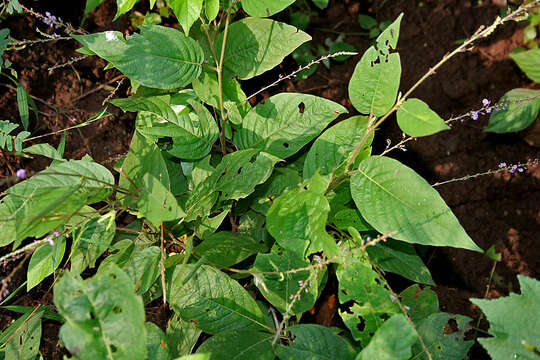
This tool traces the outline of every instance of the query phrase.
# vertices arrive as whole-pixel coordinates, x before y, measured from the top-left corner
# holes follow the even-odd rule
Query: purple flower
[[[471,114],[471,118],[474,120],[478,120],[478,112],[474,111],[472,111]]]
[[[519,167],[516,165],[512,165],[512,166],[509,170],[509,172],[513,174],[517,169]]]
[[[498,166],[499,168],[503,168],[507,166],[507,163],[505,162],[501,162]]]
[[[21,178],[19,179],[24,179],[26,177],[26,173],[25,169],[18,169],[16,173],[16,177]]]
[[[51,238],[50,236],[45,239],[48,241],[49,245],[54,246],[55,244],[54,239],[53,241],[52,236]]]
[[[304,281],[300,280],[299,279],[298,284],[301,288],[302,287],[304,283],[302,282]]]
[[[485,97],[482,101],[482,104],[485,106],[489,106],[490,104],[490,100],[489,100],[486,98]]]
[[[42,20],[45,24],[52,28],[57,28],[59,27],[58,23],[59,17],[57,20],[56,16],[52,15],[49,11],[45,12],[45,16]]]
[[[486,111],[486,113],[490,114],[492,112],[492,108],[487,108]]]
[[[315,255],[314,258],[317,263],[322,264],[322,259],[319,255]]]

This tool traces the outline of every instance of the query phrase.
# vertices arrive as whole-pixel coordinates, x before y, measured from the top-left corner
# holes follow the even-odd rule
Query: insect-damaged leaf
[[[398,41],[400,24],[403,14],[401,14],[377,39],[377,44],[371,47],[366,51],[357,65],[351,78],[349,84],[349,96],[353,105],[360,113],[367,114],[372,114],[378,117],[383,115],[388,112],[395,103],[399,87],[401,72],[401,65],[399,53],[390,53],[390,49],[395,49]]]

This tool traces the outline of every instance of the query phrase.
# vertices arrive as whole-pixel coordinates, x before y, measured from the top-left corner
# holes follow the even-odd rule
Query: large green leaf
[[[398,41],[400,25],[403,13],[392,24],[381,33],[377,39],[377,44],[369,48],[364,54],[355,69],[349,83],[349,96],[353,105],[360,113],[367,114],[372,114],[379,117],[387,113],[394,104],[398,93],[401,74],[401,65],[399,53],[389,53],[391,49],[395,49]]]
[[[60,264],[64,255],[66,244],[66,240],[64,236],[62,236],[54,239],[54,245],[52,246],[48,243],[42,245],[35,250],[29,262],[27,273],[27,292],[29,292],[33,287],[37,285],[45,278],[54,272],[54,271]]]
[[[472,319],[466,316],[443,313],[435,313],[422,320],[416,324],[416,329],[419,335],[423,340],[425,346],[430,353],[432,360],[461,360],[465,358],[470,348],[475,343],[472,340],[464,341],[464,333],[470,329],[467,325]],[[419,340],[413,346],[413,358],[417,360],[427,360],[429,358]],[[458,328],[453,332],[448,331],[449,327],[451,330],[451,319]]]
[[[330,210],[329,202],[323,194],[326,189],[325,182],[317,174],[303,186],[292,189],[275,199],[267,214],[267,230],[276,240],[279,245],[301,258],[313,252],[324,250],[328,257],[337,255],[338,251],[335,241],[325,230],[327,217]]]
[[[437,246],[448,246],[476,251],[482,251],[470,238],[462,227],[457,219],[437,192],[421,177],[413,170],[396,160],[381,156],[373,156],[362,161],[357,172],[351,178],[351,193],[357,207],[364,218],[379,232],[385,234],[391,234],[392,238],[406,242]]]
[[[224,56],[224,69],[226,73],[244,80],[252,78],[265,72],[280,64],[284,58],[304,42],[311,40],[310,36],[292,26],[274,20],[249,17],[232,23],[229,27]],[[215,45],[217,54],[220,53],[223,40],[223,33],[217,37]]]
[[[147,352],[148,359],[157,360],[169,360],[169,349],[167,345],[166,335],[163,332],[158,326],[151,322],[146,322],[145,324],[147,336],[146,342]]]
[[[510,57],[514,60],[523,72],[532,80],[536,82],[540,82],[540,49],[534,49],[515,53],[510,53]]]
[[[54,287],[54,303],[59,313],[66,318],[66,322],[60,330],[60,337],[66,347],[72,354],[81,359],[146,359],[146,342],[145,317],[142,299],[135,294],[133,284],[127,275],[113,263],[104,269],[100,268],[99,272],[90,279],[84,280],[67,270]]]
[[[276,156],[284,159],[294,154],[315,137],[333,120],[339,115],[348,111],[344,107],[329,100],[311,95],[292,93],[282,93],[265,100],[264,104],[259,104],[248,113],[244,119],[241,127],[234,137],[234,143],[241,149],[253,148],[262,150]]]
[[[26,314],[21,317],[24,318],[23,323],[18,327],[11,338],[7,343],[5,349],[5,360],[20,360],[33,359],[39,352],[40,342],[42,333],[41,320],[43,312],[38,311],[28,315]]]
[[[110,31],[86,35],[71,35],[84,46],[80,51],[88,54],[97,55],[111,63],[129,78],[147,87],[163,89],[171,89],[186,86],[201,74],[204,57],[203,51],[199,45],[176,29],[155,25],[140,25],[141,33],[133,35],[124,40],[122,33]]]
[[[308,267],[311,263],[291,253],[286,252],[281,255],[274,253],[258,255],[252,268],[254,275],[256,286],[266,299],[282,313],[288,312],[292,314],[300,314],[312,308],[318,296],[318,282],[314,270],[309,270],[293,272],[287,271]],[[299,297],[295,297],[304,284],[309,284],[300,292]],[[288,307],[294,300],[294,304],[290,310]]]
[[[384,323],[384,319],[400,312],[400,308],[393,300],[392,295],[384,286],[385,280],[379,276],[377,272],[373,270],[364,252],[358,249],[350,252],[339,266],[336,273],[339,283],[339,290],[338,294],[340,303],[344,304],[351,301],[355,301],[346,311],[339,311],[341,318],[350,331],[354,339],[360,341],[364,347],[368,344],[371,338],[371,334],[375,333]]]
[[[255,240],[250,237],[223,231],[211,235],[195,248],[194,251],[197,255],[205,256],[209,262],[220,266],[227,267],[236,264],[253,255],[266,250],[265,246],[255,242]]]
[[[253,200],[250,207],[254,210],[262,214],[266,215],[274,200],[286,191],[290,189],[297,188],[301,181],[302,180],[297,171],[293,169],[285,167],[277,167],[268,181],[258,187],[252,196]]]
[[[169,301],[173,308],[184,320],[194,322],[197,327],[210,334],[215,334],[226,331],[248,329],[271,330],[256,302],[242,286],[225,274],[210,266],[203,265],[199,268],[192,264],[187,265],[177,265],[175,269],[168,287]]]
[[[396,314],[386,321],[375,333],[369,344],[359,353],[355,360],[369,360],[373,359],[384,360],[406,360],[411,358],[411,347],[418,340],[418,335],[415,329],[402,314]]]
[[[0,200],[0,231],[2,235],[0,239],[0,246],[4,246],[14,241],[16,247],[28,236],[40,237],[65,223],[80,209],[87,203],[94,203],[105,199],[111,195],[114,184],[114,177],[106,168],[94,162],[83,160],[76,160],[56,164],[26,180],[14,185],[5,191],[9,194]]]
[[[428,269],[417,254],[413,246],[404,242],[392,240],[389,240],[384,243],[377,244],[377,246],[367,248],[367,252],[372,260],[385,271],[395,273],[413,281],[430,285],[435,285]]]
[[[412,98],[408,100],[400,106],[397,112],[397,121],[399,126],[403,132],[410,136],[418,137],[430,135],[445,130],[449,130],[450,128],[434,111],[430,109],[428,105],[419,99]]]
[[[137,251],[129,260],[125,266],[124,269],[134,284],[137,294],[142,295],[148,291],[160,274],[160,268],[159,264],[161,259],[160,247],[154,246],[144,247],[141,251]]]
[[[416,323],[439,311],[439,303],[437,295],[430,287],[421,288],[417,283],[409,287],[400,293],[401,301],[403,305],[408,306],[408,314],[412,321]]]
[[[540,281],[520,274],[518,278],[520,284],[521,294],[512,293],[508,296],[492,300],[482,299],[471,299],[472,303],[480,307],[486,316],[490,324],[489,333],[494,337],[477,339],[494,360],[511,359],[540,359],[540,355],[532,351],[531,347],[540,348]]]
[[[290,346],[280,346],[276,348],[276,352],[280,360],[326,360],[330,359],[351,360],[355,358],[355,352],[350,344],[345,340],[337,335],[329,328],[313,324],[301,324],[287,328],[296,336]]]
[[[117,19],[118,17],[132,9],[132,8],[138,0],[116,0],[117,4],[117,12],[113,20],[113,21]],[[94,6],[95,7],[98,5]]]
[[[152,225],[157,226],[162,222],[173,221],[185,216],[186,215],[181,208],[173,194],[153,175],[147,173],[142,178],[143,186],[142,191],[138,200],[137,205],[140,214],[144,216]]]
[[[105,252],[112,241],[116,231],[115,218],[115,212],[112,211],[105,215],[92,218],[81,226],[80,228],[74,231],[72,235],[73,239],[73,243],[71,251],[71,272],[79,274],[88,267],[93,268],[97,259]]]
[[[491,114],[488,125],[483,131],[489,132],[503,133],[519,131],[527,127],[534,122],[537,117],[540,110],[540,90],[517,88],[509,91],[499,100],[498,105],[501,109],[500,110],[494,109]]]
[[[236,331],[222,332],[213,336],[207,340],[197,349],[197,353],[205,354],[209,354],[209,360],[275,360],[272,342],[276,335],[252,330],[234,330]]]
[[[318,170],[321,175],[327,175],[332,173],[350,154],[366,133],[368,126],[368,118],[361,116],[354,116],[335,125],[324,132],[315,142],[308,152],[304,165],[303,175],[304,179],[310,179],[315,173]],[[373,133],[371,133],[365,142],[361,152],[365,157],[369,155],[369,151],[373,137]]]
[[[144,182],[143,178],[145,174],[150,174],[158,179],[160,183],[168,189],[170,188],[169,176],[167,166],[160,150],[153,142],[151,142],[137,131],[135,131],[132,140],[128,154],[124,160],[121,167],[120,172],[119,186],[128,192],[119,196],[122,204],[134,206],[139,193],[144,187]]]
[[[179,356],[186,355],[191,353],[199,338],[202,331],[192,322],[182,320],[177,314],[173,314],[169,321],[166,332],[167,338],[167,342],[171,356],[171,358],[175,358]]]
[[[258,17],[268,17],[273,15],[283,10],[296,1],[294,0],[242,0],[242,6],[245,11],[251,16]]]
[[[199,18],[202,8],[203,4],[203,0],[168,0],[171,8],[175,14],[177,18],[179,23],[187,36],[189,35],[189,31],[194,22]]]

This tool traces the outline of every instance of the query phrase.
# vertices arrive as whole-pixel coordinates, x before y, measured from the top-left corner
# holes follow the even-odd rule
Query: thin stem
[[[164,246],[164,237],[163,222],[161,222],[161,243],[160,247],[161,253],[160,265],[161,273],[161,280],[163,299],[163,304],[166,304],[167,299],[166,288],[165,272],[165,268],[164,261],[165,263]]]
[[[219,61],[217,74],[218,80],[218,88],[220,107],[221,118],[220,137],[221,150],[224,156],[227,152],[226,146],[225,129],[225,123],[226,117],[224,112],[223,89],[222,85],[223,81],[223,66],[225,54],[225,50],[228,33],[228,29],[230,20],[230,13],[232,2],[230,2],[228,7],[226,16],[224,33],[221,48],[221,52]]]

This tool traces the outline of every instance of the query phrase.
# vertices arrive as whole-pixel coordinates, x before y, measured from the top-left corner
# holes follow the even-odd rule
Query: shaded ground
[[[497,297],[517,290],[516,274],[539,278],[540,258],[537,242],[540,218],[540,167],[536,166],[523,173],[502,173],[439,186],[438,190],[474,241],[485,250],[493,244],[504,259],[497,265],[488,298]],[[468,37],[482,24],[490,24],[500,9],[485,1],[482,7],[475,1],[450,0],[424,1],[421,8],[415,0],[386,2],[378,8],[366,1],[336,0],[318,17],[312,16],[309,30],[316,43],[323,43],[327,37],[334,39],[338,36],[327,30],[356,33],[362,31],[357,24],[357,13],[371,14],[380,21],[395,19],[399,13],[404,12],[398,48],[402,62],[401,92],[405,91],[445,54],[457,46],[456,41]],[[50,115],[42,115],[39,124],[31,124],[38,134],[56,131],[84,121],[101,109],[101,103],[111,93],[108,88],[86,95],[104,83],[116,88],[118,71],[102,71],[105,62],[93,57],[53,71],[46,70],[80,55],[73,51],[78,47],[73,41],[59,41],[55,43],[38,44],[8,55],[29,93],[45,101],[48,105],[38,103],[40,110]],[[528,80],[506,55],[521,44],[522,26],[512,23],[498,30],[492,38],[479,43],[473,51],[456,56],[415,91],[413,96],[423,100],[444,119],[479,108],[484,97],[496,102],[508,90],[518,87],[540,87]],[[536,126],[536,135],[530,130],[508,135],[494,135],[481,132],[488,119],[482,116],[478,121],[455,122],[451,131],[407,143],[407,152],[395,151],[391,155],[412,167],[431,183],[483,172],[497,167],[500,162],[517,163],[540,158],[538,143],[538,120]],[[440,248],[428,250],[424,257],[438,286],[437,291],[443,311],[465,314],[478,318],[479,312],[467,299],[471,297],[484,297],[493,262],[483,255],[459,249]],[[127,150],[133,128],[133,116],[109,107],[112,117],[69,134],[66,151],[69,158],[79,158],[88,152],[98,161],[111,166],[115,157]],[[333,63],[330,71],[320,65],[316,74],[306,80],[285,82],[281,90],[313,93],[341,103],[354,113],[347,94],[348,81],[360,56],[343,64]],[[90,32],[113,29],[124,31],[130,22],[126,16],[111,24],[115,9],[113,1],[106,1],[89,19],[85,28]],[[12,29],[12,35],[19,39],[35,37],[34,27],[47,28],[31,15],[8,19],[3,25]],[[391,117],[376,136],[375,153],[383,152],[388,138],[394,145],[403,136]],[[67,6],[56,3],[35,8],[42,12],[48,10],[74,24],[80,22],[80,14],[67,13],[84,7],[81,2]],[[0,107],[4,119],[18,119],[15,91],[0,87]],[[42,347],[48,358],[59,358],[55,324],[47,324],[44,330],[46,335]],[[248,93],[277,78],[278,74],[296,67],[289,60],[282,67],[246,84]],[[318,322],[329,322],[335,309],[335,300],[330,293],[322,299]],[[346,41],[353,44],[361,53],[370,45],[366,36],[347,36]],[[25,304],[37,305],[48,287],[44,286],[24,299]],[[42,159],[24,162],[24,167],[38,171],[48,163]],[[470,358],[477,359],[485,356],[481,349],[475,348]],[[115,96],[126,96],[127,84],[121,84]],[[2,175],[12,175],[2,156]],[[21,167],[16,158],[8,158],[11,168]],[[398,289],[408,284],[393,279],[392,284]],[[59,143],[60,135],[47,138],[53,144]],[[152,309],[153,316],[163,317],[159,309]],[[45,299],[52,303],[49,293]],[[273,94],[281,89],[270,89]]]

